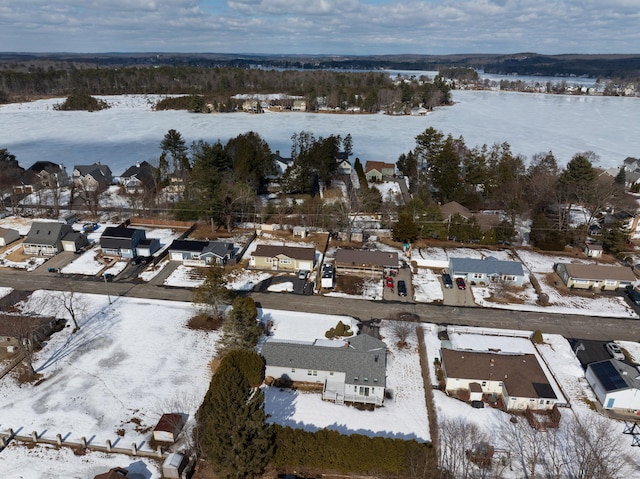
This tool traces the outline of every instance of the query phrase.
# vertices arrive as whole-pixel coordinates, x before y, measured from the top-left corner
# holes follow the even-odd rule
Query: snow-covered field
[[[215,353],[217,334],[191,330],[185,324],[195,311],[191,303],[154,301],[119,297],[111,305],[105,296],[76,294],[75,302],[81,329],[72,335],[72,325],[55,334],[36,356],[34,367],[43,378],[36,384],[20,384],[9,375],[0,382],[0,427],[4,430],[10,427],[28,434],[32,431],[53,440],[58,433],[72,441],[79,441],[83,435],[93,443],[104,445],[106,440],[120,441],[128,447],[134,442],[143,450],[150,437],[149,428],[153,428],[162,414],[177,409],[189,415],[191,425],[194,415],[208,387],[211,374],[208,365]],[[41,448],[12,448],[0,453],[0,467],[7,478],[41,478],[92,477],[90,473],[114,464],[114,457],[90,453],[84,456],[82,461],[70,461],[50,471],[52,457],[65,456],[63,452],[44,453]],[[23,307],[24,310],[67,317],[57,293],[36,291]],[[152,472],[147,478],[161,477],[153,461],[134,461],[126,457],[119,459],[119,465],[128,465],[134,462],[147,464]],[[6,476],[9,465],[14,474]]]

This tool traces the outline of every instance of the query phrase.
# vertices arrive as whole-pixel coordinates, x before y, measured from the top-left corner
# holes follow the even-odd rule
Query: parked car
[[[456,278],[456,282],[457,288],[461,290],[465,290],[466,289],[466,285],[464,279],[462,278]]]
[[[394,279],[391,277],[387,277],[386,280],[386,286],[389,288],[393,288],[394,286]]]
[[[617,344],[613,342],[609,342],[605,346],[608,352],[614,359],[618,360],[622,360],[626,359],[624,354]]]
[[[446,273],[445,273],[443,274],[442,275],[442,280],[445,288],[453,288],[453,284],[452,279],[450,275]]]
[[[309,272],[306,270],[300,270],[298,273],[298,278],[302,280],[306,280]]]
[[[639,305],[640,305],[640,292],[636,291],[633,285],[627,285],[625,288],[625,292],[629,298],[634,304]]]
[[[399,280],[397,283],[398,296],[407,296],[407,290],[406,285],[404,280]]]
[[[484,404],[482,401],[478,400],[475,400],[470,402],[470,404],[472,408],[484,408]]]

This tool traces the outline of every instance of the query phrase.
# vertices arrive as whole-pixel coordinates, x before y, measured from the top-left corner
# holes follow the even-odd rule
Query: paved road
[[[640,320],[634,320],[578,315],[556,314],[470,307],[462,307],[389,301],[367,301],[356,299],[321,296],[294,296],[284,293],[250,293],[256,302],[263,308],[310,312],[325,314],[343,314],[365,320],[376,318],[390,318],[400,313],[409,313],[416,316],[422,321],[441,324],[451,324],[497,328],[535,330],[562,335],[569,338],[579,338],[597,340],[640,340]],[[89,278],[82,276],[61,276],[53,273],[37,275],[17,270],[1,269],[0,274],[0,286],[12,287],[17,290],[31,291],[39,289],[60,289],[114,296],[124,296],[190,302],[192,298],[192,289],[181,288],[142,283],[137,280],[106,283],[97,278]]]

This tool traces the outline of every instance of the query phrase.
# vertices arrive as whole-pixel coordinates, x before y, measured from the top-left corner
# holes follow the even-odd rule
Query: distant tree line
[[[320,107],[337,108],[357,107],[366,112],[376,112],[390,109],[401,111],[420,105],[431,107],[450,103],[449,87],[437,78],[434,82],[426,78],[406,78],[396,81],[384,72],[356,72],[276,70],[233,68],[164,67],[152,68],[131,67],[118,69],[104,68],[76,68],[72,66],[62,69],[35,67],[25,71],[5,69],[0,71],[0,97],[15,101],[38,97],[64,96],[80,93],[95,95],[138,94],[187,94],[189,98],[164,103],[161,107],[181,107],[193,111],[202,111],[202,105],[211,104],[221,111],[227,111],[236,103],[231,98],[237,94],[253,95],[275,93],[282,93],[306,99],[309,111]]]

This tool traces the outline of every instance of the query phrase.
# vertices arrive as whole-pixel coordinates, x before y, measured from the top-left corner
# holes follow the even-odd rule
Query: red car
[[[456,284],[458,288],[458,289],[462,290],[466,289],[466,285],[464,279],[462,278],[456,278]]]
[[[387,277],[386,280],[386,286],[389,288],[393,288],[394,286],[394,279],[391,277]]]

